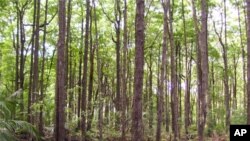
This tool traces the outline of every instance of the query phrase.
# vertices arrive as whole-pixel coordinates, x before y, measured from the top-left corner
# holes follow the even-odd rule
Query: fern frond
[[[17,139],[13,134],[13,133],[9,131],[4,129],[0,129],[0,137],[1,141],[17,141]]]

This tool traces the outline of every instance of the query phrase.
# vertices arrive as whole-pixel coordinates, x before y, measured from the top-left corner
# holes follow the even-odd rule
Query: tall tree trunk
[[[32,92],[33,98],[32,103],[38,102],[37,101],[39,98],[39,88],[38,90],[39,86],[38,87],[39,83],[39,44],[40,46],[39,41],[39,29],[40,31],[39,25],[40,21],[39,23],[40,17],[40,0],[37,0],[37,7],[36,11],[37,9],[36,16],[36,21],[34,27],[35,25],[35,37],[34,60],[33,67],[34,65],[33,75]],[[35,123],[39,123],[38,122],[37,116],[38,112],[35,112],[34,121]]]
[[[87,86],[87,73],[88,61],[88,57],[89,39],[89,30],[90,8],[90,0],[86,0],[86,16],[85,33],[85,41],[84,58],[83,74],[82,85],[82,92],[81,115],[81,129],[82,137],[83,141],[85,141],[86,137],[86,108]]]
[[[115,19],[114,23],[116,35],[116,39],[112,39],[116,45],[116,92],[115,103],[115,107],[118,112],[118,114],[116,114],[116,129],[119,129],[120,123],[121,118],[120,120],[121,112],[120,114],[121,108],[121,101],[122,103],[121,96],[121,62],[120,60],[121,56],[121,51],[120,53],[121,43],[120,35],[121,29],[121,13],[120,4],[120,0],[115,0],[115,11],[114,9],[115,15]]]
[[[250,124],[250,0],[246,0],[247,6],[247,54],[248,52],[247,57],[247,124]]]
[[[36,7],[37,5],[35,0],[34,1],[34,5],[33,20],[32,35],[31,43],[32,41],[31,49],[31,53],[30,66],[30,70],[29,85],[28,100],[28,122],[33,123],[33,117],[31,111],[31,107],[33,103],[33,97],[32,93],[33,89],[32,86],[33,88],[33,72],[34,68],[33,64],[34,56],[34,47],[35,31],[36,15],[37,9],[36,11]]]
[[[247,66],[245,66],[245,60],[243,60],[243,74],[246,74],[245,77],[243,76],[244,77],[243,80],[245,79],[245,84],[244,95],[244,99],[243,101],[244,105],[244,109],[247,109],[247,101],[248,93],[247,88],[248,84],[247,86],[248,81],[246,77],[248,77],[247,74]],[[242,6],[244,10],[243,9],[244,19],[245,26],[246,36],[248,36],[248,26],[247,11],[247,6],[246,4],[246,7],[244,3],[243,6]],[[245,47],[244,49],[243,47],[242,53],[244,53],[243,55],[245,55]],[[247,56],[246,59],[248,59]],[[248,49],[247,52],[248,54]],[[247,3],[247,1],[245,2]]]
[[[184,4],[184,0],[182,0],[182,18],[183,22],[184,36],[185,55],[185,69],[186,73],[185,76],[186,74],[185,78],[186,76],[185,83],[185,101],[184,105],[185,109],[185,117],[184,115],[185,121],[184,119],[185,123],[185,126],[186,140],[189,139],[187,138],[189,133],[188,134],[188,129],[190,125],[190,91],[189,87],[190,83],[189,76],[190,78],[190,73],[189,73],[191,69],[188,64],[188,53],[187,40],[186,27],[185,10]],[[189,57],[192,58],[192,56]]]
[[[44,25],[43,40],[43,44],[42,59],[41,77],[40,92],[41,90],[40,100],[42,103],[40,107],[39,120],[39,129],[40,133],[44,134],[43,133],[43,106],[44,90],[44,78],[45,64],[45,60],[46,46],[45,48],[47,29],[47,22],[48,6],[48,0],[46,0],[45,5],[45,14]]]
[[[214,22],[214,27],[216,35],[217,35],[220,43],[222,47],[223,53],[224,70],[224,88],[225,89],[224,91],[225,95],[224,93],[225,99],[224,97],[224,102],[226,109],[226,116],[225,123],[227,128],[229,128],[230,122],[230,97],[228,81],[228,67],[227,50],[227,29],[226,8],[226,1],[224,0],[224,40],[223,42],[222,35],[222,31],[221,29],[220,34],[216,29],[215,24]],[[222,20],[221,22],[223,22]],[[222,27],[221,28],[222,30]]]
[[[153,64],[152,57],[152,52],[150,52],[149,59],[149,114],[150,112],[149,119],[149,129],[151,129],[152,131],[153,125],[153,116],[154,118],[153,109],[153,103],[154,105],[153,98],[153,77],[152,62]]]
[[[89,59],[90,65],[90,72],[89,76],[88,93],[88,117],[87,130],[90,130],[91,128],[92,121],[93,115],[93,108],[92,101],[93,85],[94,69],[94,57],[96,45],[93,46],[92,39],[92,14],[90,14],[90,32],[89,30],[90,34],[90,61]],[[95,40],[97,40],[96,38]]]
[[[126,78],[127,71],[126,67],[127,63],[127,31],[127,0],[124,0],[124,12],[123,10],[124,18],[124,22],[123,31],[124,29],[123,38],[123,58],[122,75],[122,99],[121,97],[122,102],[121,106],[122,112],[121,117],[122,125],[121,129],[122,135],[121,134],[122,141],[125,141],[126,139],[126,107],[127,107],[126,104],[127,94],[126,96],[127,90],[127,76]]]
[[[199,37],[199,43],[200,53],[202,57],[200,58],[201,60],[201,93],[199,96],[199,106],[198,110],[199,114],[198,123],[198,137],[199,141],[203,141],[204,139],[204,131],[206,119],[206,110],[207,112],[206,105],[206,97],[208,94],[208,54],[207,35],[207,14],[208,16],[207,10],[208,12],[207,1],[205,0],[201,0],[201,29]]]
[[[167,4],[169,8],[171,5],[171,7],[169,10],[169,16],[170,14],[169,23],[169,35],[170,41],[171,53],[170,51],[171,57],[171,63],[170,61],[171,67],[171,98],[172,116],[172,127],[174,134],[174,141],[178,141],[177,140],[179,136],[178,117],[179,119],[178,113],[179,115],[178,106],[178,101],[177,88],[177,84],[176,67],[176,52],[174,39],[172,23],[173,21],[173,3],[171,4],[169,0]]]
[[[201,38],[201,32],[199,28],[196,12],[195,0],[192,0],[192,2],[193,16],[196,33],[196,41],[197,59],[197,76],[198,82],[197,80],[198,86],[198,92],[197,107],[198,119],[197,123],[198,131],[199,141],[202,141],[203,139],[203,134],[205,123],[204,124],[205,120],[204,113],[206,112],[202,110],[202,106],[204,108],[205,106],[203,102],[204,102],[204,95],[202,101],[202,83],[203,85],[202,78],[202,67],[201,63],[202,63],[201,57],[202,59],[201,44],[200,42]],[[203,17],[202,19],[202,25],[204,31],[205,26],[203,23],[204,23],[204,19]],[[203,8],[202,9],[202,16],[204,17],[204,10],[207,10]],[[204,5],[205,1],[202,0],[202,6]],[[203,39],[204,37],[204,32],[203,34]],[[206,43],[203,45],[205,45]]]
[[[77,106],[78,104],[77,108],[78,106],[77,111],[77,116],[80,120],[81,116],[80,114],[81,112],[81,99],[82,89],[81,85],[82,87],[82,80],[81,82],[82,75],[81,77],[82,73],[82,66],[83,56],[82,58],[83,54],[83,42],[84,26],[84,19],[82,14],[81,27],[81,41],[79,50],[79,54],[80,58],[79,56],[78,76],[78,101]],[[80,121],[78,124],[78,128],[80,128]]]
[[[15,90],[16,92],[19,88],[19,76],[20,78],[19,73],[19,47],[20,49],[19,44],[19,37],[20,39],[19,35],[20,27],[20,23],[19,25],[20,18],[19,14],[20,12],[18,4],[18,2],[16,2],[17,19],[17,21],[16,25],[17,23],[16,27],[17,25],[16,30],[16,43],[15,47],[16,53],[16,65],[15,72],[16,70],[15,74],[16,72],[15,77]]]
[[[164,13],[164,18],[163,16],[164,21],[163,26],[164,31],[163,36],[162,52],[162,56],[161,61],[162,62],[161,66],[159,90],[159,95],[156,97],[158,98],[157,102],[157,126],[156,137],[156,141],[160,141],[161,139],[161,132],[162,120],[162,116],[164,101],[163,103],[164,95],[164,83],[166,68],[166,62],[167,44],[167,31],[168,33],[167,26],[168,26],[167,21],[167,15],[168,9],[166,3],[166,1],[165,1],[163,2],[162,2]]]
[[[65,46],[66,18],[66,11],[65,0],[59,0],[59,37],[57,47],[58,45],[57,52],[57,59],[56,78],[56,99],[55,97],[56,108],[55,129],[55,140],[58,141],[64,141],[65,139],[65,129],[64,125],[65,121],[65,111],[64,113],[66,93],[65,90],[65,70],[64,72],[65,66]]]
[[[181,61],[182,63],[181,58],[181,46],[179,41],[177,41],[176,46],[176,64],[177,74],[178,72],[177,77],[177,93],[179,98],[178,99],[179,101],[179,105],[178,110],[179,108],[179,113],[178,120],[182,120],[182,98],[181,100],[182,96],[181,85],[182,82],[181,77],[182,65]],[[178,123],[179,125],[179,131],[181,131],[182,124]],[[180,138],[180,133],[179,136]]]
[[[145,9],[144,0],[136,0],[136,9],[135,28],[135,63],[134,82],[134,93],[133,102],[132,121],[132,140],[137,141],[142,141],[143,139],[143,134],[142,129],[143,131],[142,120],[142,103],[143,83],[143,78],[144,68],[143,70],[144,62],[144,44],[145,40],[144,29],[145,28],[144,21],[144,13]]]
[[[67,7],[67,14],[66,35],[65,52],[65,85],[66,95],[66,99],[68,99],[69,105],[68,103],[69,107],[68,120],[70,120],[73,109],[72,110],[72,105],[73,93],[70,86],[69,86],[71,82],[67,80],[69,80],[69,78],[72,78],[71,73],[68,73],[71,71],[69,67],[71,67],[70,65],[72,62],[73,61],[69,58],[72,57],[68,54],[72,53],[71,49],[70,45],[71,47],[71,0],[68,0]],[[68,90],[69,89],[71,90]]]
[[[228,81],[228,66],[227,51],[227,47],[228,49],[227,44],[227,13],[226,15],[227,9],[226,4],[226,0],[224,0],[224,24],[225,28],[224,26],[225,31],[224,29],[225,34],[224,38],[225,42],[225,46],[223,48],[223,52],[224,68],[224,74],[225,72],[224,76],[225,98],[226,115],[226,121],[225,121],[227,129],[229,129],[230,121],[230,97]]]
[[[26,40],[25,37],[24,20],[25,6],[26,8],[25,3],[23,6],[22,4],[21,10],[19,12],[19,18],[20,26],[19,24],[20,32],[20,38],[21,42],[20,51],[21,55],[20,53],[20,69],[19,74],[20,72],[19,76],[20,84],[19,83],[20,89],[22,89],[23,91],[24,87],[24,68],[25,62],[24,57],[25,59],[24,55],[25,45]],[[21,102],[20,109],[22,113],[24,111],[23,98],[23,92],[21,95]]]

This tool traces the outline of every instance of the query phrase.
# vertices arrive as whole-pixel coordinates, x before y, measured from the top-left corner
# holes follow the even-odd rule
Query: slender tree
[[[184,105],[185,109],[185,117],[184,115],[185,119],[184,121],[185,123],[185,127],[186,137],[188,137],[188,129],[190,125],[190,78],[189,80],[190,76],[190,72],[191,68],[189,64],[191,64],[190,62],[188,65],[188,50],[187,41],[186,24],[186,20],[185,11],[184,0],[182,0],[182,12],[183,28],[184,29],[183,32],[184,38],[185,54],[185,72],[186,70],[185,75],[186,75],[185,78],[185,101]],[[191,56],[190,58],[192,58]]]
[[[177,140],[179,136],[179,132],[178,119],[179,118],[178,103],[177,86],[177,82],[176,65],[176,48],[174,39],[173,26],[173,3],[170,3],[170,0],[169,0],[167,4],[167,5],[170,9],[169,10],[169,37],[171,50],[170,48],[171,59],[171,63],[170,61],[171,67],[171,98],[172,116],[172,127],[174,135],[174,141],[178,141]]]
[[[145,9],[144,0],[136,0],[136,9],[135,28],[135,63],[134,82],[134,94],[133,101],[132,120],[132,140],[137,141],[141,141],[143,140],[142,123],[142,100],[143,78],[144,68],[143,70],[144,62],[144,44],[145,40],[144,29],[145,28],[144,23],[144,13]]]
[[[218,37],[220,43],[222,47],[223,53],[224,70],[224,81],[225,95],[225,99],[224,99],[226,110],[226,118],[225,122],[228,129],[229,128],[230,122],[230,98],[229,89],[228,78],[229,80],[228,75],[228,64],[227,49],[228,51],[227,42],[227,20],[226,15],[227,17],[226,10],[226,1],[224,0],[224,40],[223,42],[222,35],[222,31],[221,29],[220,34],[216,29],[215,24],[214,22],[214,26],[215,32]],[[221,28],[222,30],[222,27]]]
[[[166,68],[166,61],[167,43],[167,31],[168,33],[167,25],[168,27],[167,21],[168,17],[167,16],[168,9],[167,4],[167,0],[163,0],[165,1],[162,1],[163,11],[164,9],[164,13],[163,20],[164,18],[163,28],[164,32],[163,33],[163,37],[162,52],[160,76],[159,93],[157,102],[157,128],[156,137],[156,141],[160,141],[161,139],[161,132],[162,118],[163,108],[164,102],[163,104],[164,94],[164,83]]]
[[[123,10],[124,17],[123,34],[123,58],[122,75],[122,99],[121,97],[122,102],[121,106],[122,112],[121,116],[122,126],[122,133],[121,138],[122,136],[122,141],[125,141],[126,139],[125,137],[126,133],[126,107],[127,91],[127,79],[126,75],[127,71],[126,67],[127,61],[127,40],[128,36],[127,22],[127,0],[124,0],[124,12]]]
[[[65,121],[65,114],[64,110],[65,106],[65,100],[66,96],[65,89],[65,70],[64,72],[65,67],[65,63],[64,59],[65,55],[65,42],[66,22],[66,1],[64,0],[59,0],[59,37],[57,47],[57,59],[56,78],[56,94],[55,101],[56,105],[55,109],[56,109],[55,128],[55,140],[58,141],[64,141],[65,139],[65,129],[64,125]]]
[[[90,0],[86,0],[86,15],[85,32],[85,39],[84,44],[85,42],[84,55],[84,63],[82,83],[82,88],[81,107],[81,129],[83,141],[85,141],[86,137],[86,106],[87,88],[87,73],[88,61],[88,57],[89,39],[89,27],[90,19]]]
[[[45,57],[46,49],[45,45],[46,41],[47,22],[48,6],[48,0],[46,0],[45,5],[45,12],[44,27],[43,38],[43,42],[42,46],[43,44],[42,58],[41,77],[40,92],[41,92],[40,96],[40,100],[43,104],[44,93],[44,89],[45,91],[44,86],[45,86],[44,82],[44,78],[45,64]],[[42,134],[43,132],[43,123],[44,125],[43,116],[43,105],[42,103],[40,107],[39,120],[39,130]]]
[[[28,100],[28,122],[32,123],[33,121],[33,117],[31,111],[31,106],[33,103],[33,97],[32,93],[33,89],[32,86],[33,88],[33,74],[34,66],[33,68],[34,52],[34,47],[35,31],[35,26],[33,26],[32,29],[31,49],[30,67],[30,71],[29,74],[30,72],[29,81],[29,85]],[[36,1],[34,1],[34,5],[33,18],[33,25],[35,25],[36,19],[36,10],[37,12],[36,8],[37,6]]]
[[[90,15],[90,43],[89,49],[90,47],[90,57],[89,61],[90,65],[89,82],[88,87],[88,115],[87,130],[90,130],[91,129],[91,125],[93,117],[93,110],[92,106],[93,107],[92,103],[93,91],[93,87],[94,71],[94,57],[95,53],[96,45],[93,45],[92,38],[92,12]],[[95,40],[97,40],[96,38]]]
[[[247,57],[247,98],[248,96],[247,101],[247,124],[250,124],[250,0],[246,0],[247,6],[247,24],[248,22],[247,27],[247,54],[248,52]]]
[[[37,0],[37,7],[36,11],[37,9],[36,16],[36,21],[34,27],[35,25],[35,37],[34,56],[34,60],[33,64],[34,68],[33,72],[32,91],[33,98],[32,102],[34,103],[38,100],[39,88],[38,90],[39,86],[39,45],[40,47],[39,41],[39,37],[40,25],[39,27],[40,21],[39,23],[40,19],[40,0]],[[35,114],[35,119],[33,119],[37,121],[36,116]]]
[[[203,141],[204,139],[204,131],[206,120],[206,97],[208,94],[208,53],[207,34],[207,20],[208,12],[207,1],[205,0],[201,0],[201,30],[199,34],[199,43],[200,53],[202,57],[200,58],[201,60],[201,92],[198,99],[199,101],[198,114],[199,112],[198,125],[198,131],[199,141]]]
[[[80,116],[81,110],[81,101],[82,87],[81,89],[82,83],[82,69],[83,53],[83,44],[84,28],[84,19],[82,14],[81,26],[81,39],[79,51],[79,57],[80,55],[79,59],[78,74],[78,94],[77,113],[78,118],[80,119],[81,115]],[[78,124],[78,128],[80,128],[80,121]],[[81,12],[82,13],[83,15],[83,12]],[[81,10],[82,11],[82,7]]]

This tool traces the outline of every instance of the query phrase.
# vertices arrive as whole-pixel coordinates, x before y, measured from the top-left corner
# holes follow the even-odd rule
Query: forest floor
[[[229,141],[229,136],[225,134],[218,134],[214,133],[210,136],[212,137],[205,137],[205,140],[203,141]],[[117,135],[111,134],[103,134],[103,140],[106,141],[121,141],[121,140],[120,136],[116,134]],[[51,132],[45,132],[44,135],[43,140],[46,141],[53,141],[53,133]],[[162,137],[161,141],[172,141],[173,139],[173,135],[169,134],[166,134],[162,133]],[[81,139],[79,135],[75,135],[69,136],[67,133],[67,141],[81,141]],[[98,141],[99,139],[99,135],[98,137],[97,133],[92,133],[92,135],[87,137],[86,141]],[[188,137],[188,141],[198,141],[198,138],[196,134],[195,133],[193,134],[190,133],[190,136]],[[145,133],[144,140],[145,141],[153,141],[155,140],[155,136],[150,135],[146,134]],[[126,139],[126,141],[131,141],[131,136],[127,134]],[[181,137],[180,141],[185,141],[185,136],[183,135],[181,135]],[[27,141],[27,138],[25,138],[29,136],[23,136],[26,137],[20,140],[21,141]]]

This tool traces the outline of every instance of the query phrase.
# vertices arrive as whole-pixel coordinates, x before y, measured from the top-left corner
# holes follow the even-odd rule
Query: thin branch
[[[114,20],[111,19],[105,11],[103,7],[103,3],[102,5],[101,0],[98,0],[100,4],[102,10],[104,14],[111,23],[114,23]]]

